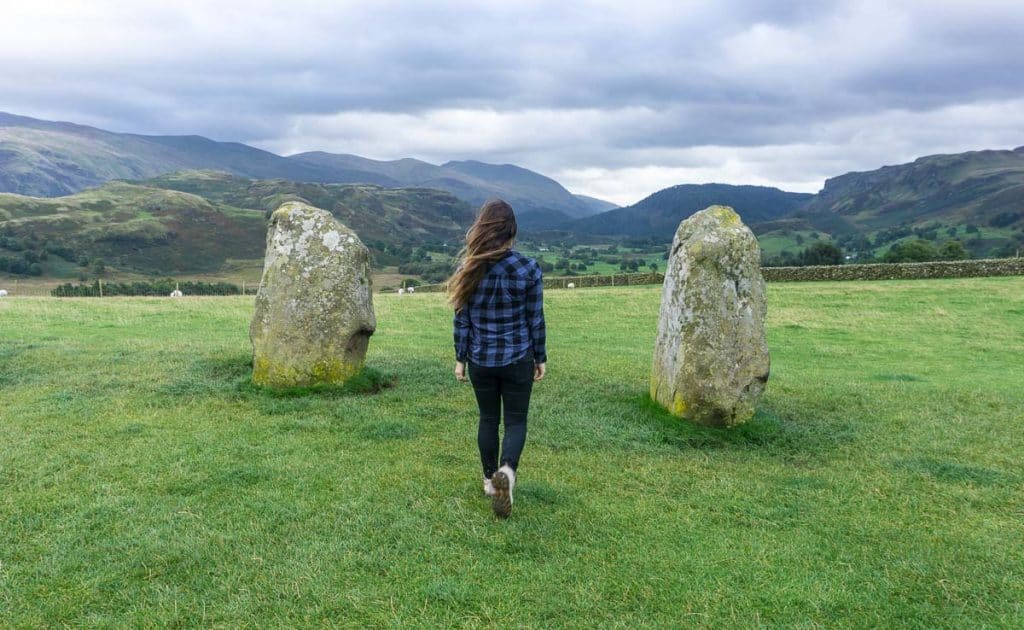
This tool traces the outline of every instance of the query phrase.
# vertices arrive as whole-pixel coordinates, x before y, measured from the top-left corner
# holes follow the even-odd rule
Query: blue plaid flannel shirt
[[[492,265],[465,306],[455,313],[454,320],[454,339],[456,359],[461,362],[470,361],[480,366],[495,367],[505,366],[525,358],[531,352],[535,363],[546,363],[546,334],[543,307],[543,286],[542,273],[538,263],[511,249],[505,256]]]

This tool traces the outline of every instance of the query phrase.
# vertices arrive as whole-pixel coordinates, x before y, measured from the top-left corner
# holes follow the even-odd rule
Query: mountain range
[[[524,234],[560,241],[637,238],[656,243],[669,242],[680,220],[715,202],[733,206],[758,236],[766,254],[795,249],[809,239],[832,239],[850,250],[874,257],[897,240],[915,237],[962,239],[974,256],[998,255],[1024,244],[1024,147],[922,157],[910,163],[832,177],[816,195],[752,186],[682,184],[656,192],[632,206],[617,208],[607,202],[571,193],[553,179],[514,165],[457,160],[438,165],[410,158],[382,162],[354,155],[311,152],[284,157],[239,143],[219,142],[198,136],[149,136],[115,133],[71,123],[45,121],[0,113],[0,193],[0,219],[0,239],[0,256],[25,239],[75,258],[101,256],[143,271],[211,270],[231,257],[255,258],[262,252],[263,215],[284,200],[303,199],[333,212],[370,242],[379,257],[395,249],[457,240],[471,221],[475,207],[489,197],[501,197],[514,204]]]
[[[673,235],[681,220],[700,210],[714,204],[727,205],[737,209],[747,224],[755,224],[774,220],[798,210],[813,198],[812,194],[785,192],[776,188],[753,186],[738,186],[719,184],[687,185],[674,186],[657,192],[630,206],[611,210],[573,222],[568,228],[580,234],[619,235],[638,237],[649,237],[659,235]]]
[[[510,202],[518,211],[525,228],[535,219],[543,221],[548,214],[564,219],[580,218],[606,210],[612,203],[574,195],[551,178],[514,165],[497,165],[474,161],[451,161],[439,166],[411,158],[383,162],[353,155],[312,152],[285,157],[237,142],[219,142],[199,136],[154,136],[111,132],[67,122],[52,122],[0,112],[0,191],[39,197],[54,197],[71,194],[114,180],[140,180],[182,170],[217,170],[252,179],[284,179],[301,182],[373,184],[388,188],[414,187],[444,190],[476,207],[489,198],[500,197]]]
[[[657,192],[635,204],[553,226],[557,233],[606,237],[636,237],[668,242],[680,221],[713,203],[733,206],[758,237],[766,253],[796,252],[808,240],[834,240],[858,257],[878,257],[895,242],[915,237],[938,242],[947,239],[960,239],[974,257],[1011,255],[1024,245],[1024,146],[1011,150],[989,150],[922,157],[910,163],[883,167],[872,171],[847,173],[827,180],[822,190],[815,195],[787,192],[774,188],[715,184],[674,186]]]

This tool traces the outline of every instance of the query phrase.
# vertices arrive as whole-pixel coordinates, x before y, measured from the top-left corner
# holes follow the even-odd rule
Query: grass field
[[[812,244],[819,240],[824,240],[828,242],[827,236],[823,237],[822,233],[811,230],[795,230],[784,233],[780,231],[775,231],[758,236],[758,242],[763,255],[767,257],[780,255],[784,251],[789,251],[794,254],[798,254]],[[800,241],[796,240],[799,235]]]
[[[733,431],[698,429],[668,416],[644,401],[659,300],[658,288],[552,291],[547,296],[550,374],[535,392],[515,511],[510,520],[496,521],[480,493],[472,391],[451,378],[450,316],[438,295],[374,296],[379,323],[367,364],[398,379],[396,386],[373,395],[344,393],[276,397],[247,385],[251,298],[145,299],[3,299],[0,307],[0,627],[506,626],[545,627],[641,626],[1020,627],[1024,624],[1024,278],[896,282],[769,284],[772,375],[760,412],[751,423]]]

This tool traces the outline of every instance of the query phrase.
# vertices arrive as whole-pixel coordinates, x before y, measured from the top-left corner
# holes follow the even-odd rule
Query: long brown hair
[[[491,264],[497,261],[512,248],[517,232],[517,223],[512,207],[505,201],[498,199],[486,202],[480,209],[478,216],[467,232],[465,248],[460,252],[460,265],[448,282],[448,300],[456,311],[466,305]]]

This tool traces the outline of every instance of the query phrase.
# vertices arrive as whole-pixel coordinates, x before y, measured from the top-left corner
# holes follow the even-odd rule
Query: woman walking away
[[[478,443],[483,471],[483,493],[493,497],[493,511],[502,519],[511,513],[517,469],[526,438],[528,409],[533,383],[544,378],[546,361],[542,274],[538,263],[512,249],[518,231],[513,208],[504,201],[496,200],[485,203],[468,232],[459,268],[448,283],[449,301],[454,308],[455,378],[465,382],[467,366],[479,408]],[[505,426],[499,461],[499,423],[503,406]]]

